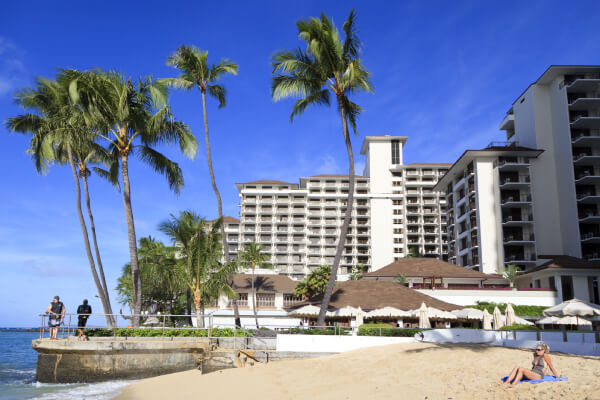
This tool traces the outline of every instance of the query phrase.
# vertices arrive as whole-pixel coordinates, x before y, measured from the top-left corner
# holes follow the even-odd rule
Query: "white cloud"
[[[9,39],[0,36],[0,96],[6,95],[24,84],[22,74],[25,70],[23,59],[23,51],[11,41]]]

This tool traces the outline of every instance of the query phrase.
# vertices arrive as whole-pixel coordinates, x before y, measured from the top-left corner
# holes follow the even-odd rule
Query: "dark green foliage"
[[[295,289],[295,294],[304,298],[309,298],[324,293],[331,273],[331,266],[323,265],[314,270],[306,277],[298,283]]]
[[[296,328],[286,329],[279,332],[283,334],[293,334],[316,335],[338,335],[345,336],[349,335],[350,328],[336,327],[332,327],[330,328],[324,328],[326,329],[318,328],[313,329],[303,328]]]
[[[548,308],[543,306],[523,305],[512,305],[516,315],[521,316],[543,316],[543,311]],[[477,305],[471,305],[465,307],[474,308],[482,311],[486,308],[490,314],[492,314],[496,305],[504,315],[506,308],[507,304],[505,303],[482,302],[478,302]]]
[[[200,330],[191,328],[168,328],[164,330],[160,329],[126,328],[120,328],[116,330],[117,337],[203,337],[208,337],[208,329],[204,329]],[[112,337],[116,333],[112,330],[108,329],[90,329],[85,331],[85,335],[92,337]],[[212,337],[234,337],[234,330],[231,328],[215,328],[210,331]],[[249,331],[235,330],[235,337],[253,336]]]
[[[375,336],[398,337],[412,337],[416,334],[425,330],[418,328],[396,328],[386,324],[364,324],[359,328],[358,332],[358,336]]]
[[[509,326],[504,326],[498,329],[502,331],[513,330],[540,330],[535,325],[531,325],[521,324],[516,323]]]

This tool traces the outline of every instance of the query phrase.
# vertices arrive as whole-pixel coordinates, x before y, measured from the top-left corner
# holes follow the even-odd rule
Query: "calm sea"
[[[0,399],[109,399],[119,394],[121,388],[131,383],[127,381],[113,381],[91,384],[50,384],[35,382],[37,354],[30,346],[33,339],[39,338],[39,332],[18,332],[0,329]]]

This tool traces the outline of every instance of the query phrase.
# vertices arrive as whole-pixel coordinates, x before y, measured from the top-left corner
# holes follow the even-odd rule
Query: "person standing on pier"
[[[50,314],[48,323],[50,331],[50,339],[55,340],[57,339],[57,335],[60,324],[64,322],[65,308],[63,303],[58,300],[60,300],[59,296],[54,296],[53,300],[46,311],[46,314]]]
[[[79,335],[78,340],[89,340],[85,334],[83,330],[85,328],[88,318],[92,312],[92,309],[90,305],[88,305],[88,300],[84,298],[83,304],[79,305],[77,310],[78,318],[78,331]]]

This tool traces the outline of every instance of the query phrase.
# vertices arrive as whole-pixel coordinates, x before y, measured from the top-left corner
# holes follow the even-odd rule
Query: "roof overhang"
[[[372,142],[390,142],[393,140],[398,140],[402,143],[405,144],[408,138],[407,136],[399,136],[384,135],[380,136],[366,136],[361,147],[360,154],[366,154],[368,148],[368,144]]]

